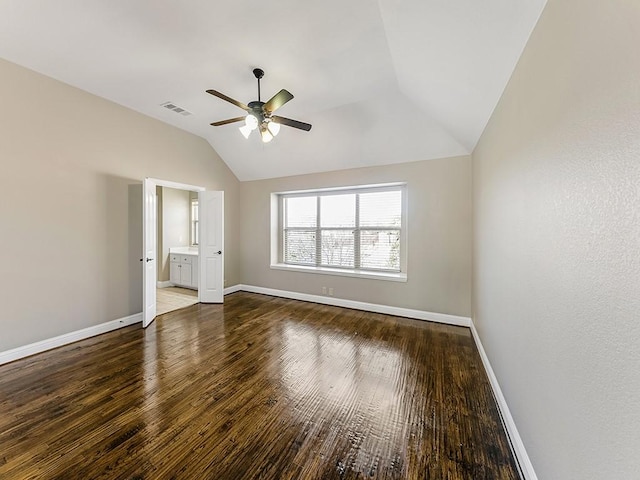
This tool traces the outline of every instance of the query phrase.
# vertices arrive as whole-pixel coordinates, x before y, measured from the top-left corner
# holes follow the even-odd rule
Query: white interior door
[[[144,251],[143,266],[144,289],[143,290],[143,327],[145,328],[153,321],[156,316],[156,290],[157,268],[157,207],[156,184],[153,180],[146,178],[143,184],[143,221],[144,225],[143,234]]]
[[[224,278],[224,191],[204,191],[199,193],[199,270],[199,301],[203,303],[223,303]]]

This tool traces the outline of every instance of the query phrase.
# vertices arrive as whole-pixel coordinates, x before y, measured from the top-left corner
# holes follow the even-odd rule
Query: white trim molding
[[[8,363],[56,348],[105,333],[121,328],[142,322],[142,312],[132,315],[61,335],[5,351],[0,353],[0,365]],[[225,295],[241,290],[240,285],[235,285],[224,290]],[[165,286],[172,286],[171,282],[162,282],[169,284]],[[158,282],[158,287],[163,288],[159,285],[161,282]]]
[[[169,281],[158,281],[157,284],[157,288],[166,288],[171,287],[174,285]]]
[[[225,294],[240,291],[262,294],[316,303],[373,312],[397,316],[442,323],[456,326],[469,327],[472,320],[468,317],[404,308],[343,299],[332,297],[295,292],[240,284],[225,290]]]
[[[223,295],[227,295],[230,294],[243,290],[241,283],[230,287],[224,288],[223,293]]]
[[[0,353],[0,365],[4,364],[52,349],[105,333],[114,330],[138,323],[142,322],[142,312],[132,315],[75,331],[71,332],[30,344],[19,347],[6,351]]]
[[[478,351],[490,382],[499,411],[515,457],[520,468],[521,473],[524,480],[538,480],[538,479],[517,428],[499,384],[482,344],[478,333],[472,320],[469,326]]]
[[[306,273],[331,275],[338,276],[344,276],[377,280],[393,281],[398,282],[407,282],[407,274],[404,272],[389,272],[366,270],[343,269],[337,268],[295,265],[291,264],[277,263],[269,265],[271,269],[294,271]]]

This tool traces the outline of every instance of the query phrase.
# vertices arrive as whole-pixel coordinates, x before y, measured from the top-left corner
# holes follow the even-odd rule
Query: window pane
[[[400,230],[384,230],[380,231],[370,230],[364,230],[360,232],[360,246],[361,268],[388,270],[400,271]]]
[[[322,257],[321,261],[322,265],[330,266],[349,267],[354,268],[354,235],[352,230],[323,230],[321,239]]]
[[[285,199],[285,227],[316,227],[317,207],[317,197],[313,196],[314,197],[293,197]]]
[[[193,223],[192,221],[192,244],[194,245],[198,245],[199,243],[199,223],[198,221],[194,221]]]
[[[305,231],[295,230],[293,231],[285,231],[285,247],[284,249],[285,263],[289,263],[315,265],[316,251],[315,231]]]
[[[198,245],[199,241],[198,222],[199,209],[198,206],[198,200],[192,198],[191,203],[191,236],[190,240],[192,245]]]
[[[191,209],[192,219],[193,221],[197,221],[199,219],[198,216],[198,202],[197,200],[193,200],[191,204]]]
[[[344,195],[338,195],[324,196],[320,197],[321,203],[321,227],[355,227],[355,218],[356,198],[355,194],[346,194]]]
[[[370,226],[387,227],[395,227],[400,228],[401,224],[402,198],[401,191],[396,191],[365,193],[360,194],[360,227]]]

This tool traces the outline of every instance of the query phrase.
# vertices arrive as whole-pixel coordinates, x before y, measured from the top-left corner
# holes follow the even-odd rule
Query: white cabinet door
[[[186,286],[193,287],[192,276],[192,267],[191,263],[189,263],[182,261],[180,265],[181,284]]]
[[[178,262],[170,262],[170,282],[175,285],[180,284],[181,282],[181,272],[180,263]]]
[[[198,280],[197,276],[198,272],[198,259],[197,255],[177,254],[170,254],[170,282],[174,285],[198,289]]]

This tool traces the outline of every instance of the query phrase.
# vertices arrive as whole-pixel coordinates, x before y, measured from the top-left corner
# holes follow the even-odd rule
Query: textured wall
[[[225,191],[225,221],[227,245],[224,274],[230,284],[239,283],[238,236],[239,182],[208,144],[202,139],[97,97],[0,59],[0,91],[7,114],[0,116],[0,218],[2,222],[0,250],[4,253],[0,283],[2,312],[0,316],[0,352],[140,312],[142,308],[140,265],[141,226],[131,209],[141,213],[140,190],[128,188],[146,176]]]
[[[534,466],[540,479],[608,479],[639,478],[640,462],[640,256],[640,2],[627,0],[549,0],[547,5],[504,94],[473,155],[474,209],[474,320]]]
[[[471,177],[470,158],[465,156],[385,166],[346,170],[241,183],[241,228],[242,282],[246,284],[319,295],[323,286],[334,288],[335,297],[339,298],[470,317],[471,281]],[[389,182],[407,182],[408,208],[408,281],[404,283],[339,276],[313,274],[270,269],[270,193],[304,189],[385,183]]]

